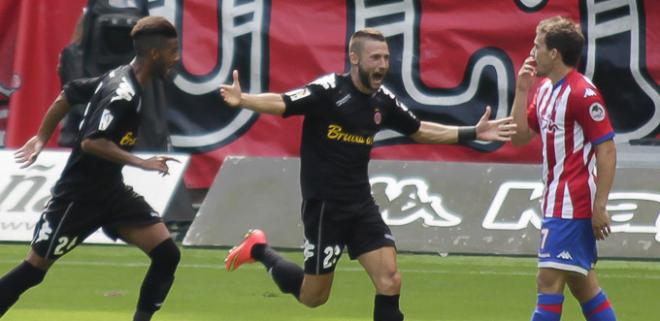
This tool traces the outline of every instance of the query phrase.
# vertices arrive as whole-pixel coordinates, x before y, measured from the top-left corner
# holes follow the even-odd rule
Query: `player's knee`
[[[399,294],[401,286],[401,274],[397,271],[388,273],[383,276],[378,278],[377,283],[377,287],[378,293],[388,295],[392,295]]]
[[[319,295],[311,296],[301,297],[300,302],[306,306],[311,308],[315,308],[320,306],[324,304],[328,301],[329,295],[330,294],[317,294]]]
[[[157,265],[161,269],[173,273],[176,269],[179,263],[181,258],[181,254],[179,249],[176,245],[172,239],[167,239],[160,244],[149,253],[149,255],[152,260],[152,264]]]
[[[563,289],[564,283],[564,279],[561,277],[560,272],[551,270],[541,269],[537,275],[536,281],[537,285],[537,291],[544,293],[560,293]]]

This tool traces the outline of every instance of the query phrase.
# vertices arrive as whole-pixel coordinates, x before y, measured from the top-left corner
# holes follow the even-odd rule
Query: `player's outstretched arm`
[[[529,56],[524,62],[518,73],[518,77],[515,92],[511,115],[513,117],[513,121],[517,126],[517,134],[512,135],[511,139],[513,146],[521,146],[529,143],[535,134],[533,130],[530,129],[527,120],[527,110],[526,106],[528,98],[528,93],[536,73],[535,61],[533,57]]]
[[[233,83],[230,85],[220,85],[220,93],[225,103],[231,107],[237,107],[246,108],[255,111],[255,112],[279,115],[283,114],[285,110],[285,104],[283,99],[280,94],[273,93],[253,94],[243,93],[241,89],[238,77],[238,71],[234,70],[232,74],[233,78]]]
[[[49,108],[41,123],[36,135],[31,138],[19,149],[14,153],[15,161],[21,164],[21,168],[27,167],[34,163],[45,145],[48,141],[59,123],[69,111],[72,108],[62,91]]]
[[[162,176],[169,174],[169,168],[167,164],[168,161],[180,162],[173,158],[165,156],[155,156],[148,159],[143,159],[123,150],[113,142],[104,138],[87,138],[82,141],[81,145],[81,149],[85,152],[104,159],[117,163],[137,167],[147,171],[158,171]]]
[[[417,142],[427,144],[451,144],[459,142],[464,142],[476,139],[486,141],[509,141],[511,136],[516,133],[516,124],[512,124],[512,118],[510,117],[494,120],[489,120],[491,109],[488,105],[484,114],[476,126],[449,126],[432,122],[422,121],[419,130],[410,137]]]

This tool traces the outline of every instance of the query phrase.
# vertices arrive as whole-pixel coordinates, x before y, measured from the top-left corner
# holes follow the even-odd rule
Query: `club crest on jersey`
[[[377,108],[375,108],[374,113],[374,120],[375,124],[380,125],[380,124],[382,121],[382,115],[379,109]]]
[[[589,108],[589,112],[592,119],[599,122],[604,120],[605,118],[605,111],[602,105],[596,102],[592,104]]]
[[[109,126],[110,125],[114,118],[112,114],[109,109],[104,109],[99,123],[99,127],[98,127],[100,131],[105,131]]]

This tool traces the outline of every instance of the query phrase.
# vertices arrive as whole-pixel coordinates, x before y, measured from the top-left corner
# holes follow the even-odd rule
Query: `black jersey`
[[[286,108],[283,116],[304,115],[301,149],[301,183],[303,198],[308,199],[341,200],[353,200],[369,197],[371,192],[368,177],[368,165],[375,134],[382,128],[393,129],[405,135],[414,134],[419,128],[420,122],[390,91],[383,87],[373,94],[364,94],[356,88],[348,75],[329,74],[300,89],[283,94]]]
[[[118,188],[123,188],[122,164],[112,162],[82,151],[81,142],[87,138],[104,138],[113,142],[123,150],[130,151],[136,142],[137,132],[140,117],[141,101],[141,88],[130,65],[123,65],[101,77],[91,98],[85,109],[84,117],[80,125],[80,131],[78,138],[60,178],[53,189],[53,196],[69,199],[101,199]],[[65,88],[65,95],[73,97],[72,93]]]

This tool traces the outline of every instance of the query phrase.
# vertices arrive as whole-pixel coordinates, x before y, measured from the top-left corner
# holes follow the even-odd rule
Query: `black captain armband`
[[[470,141],[475,140],[477,136],[476,127],[474,126],[460,126],[462,127],[458,127],[458,142],[460,143],[464,143]]]

